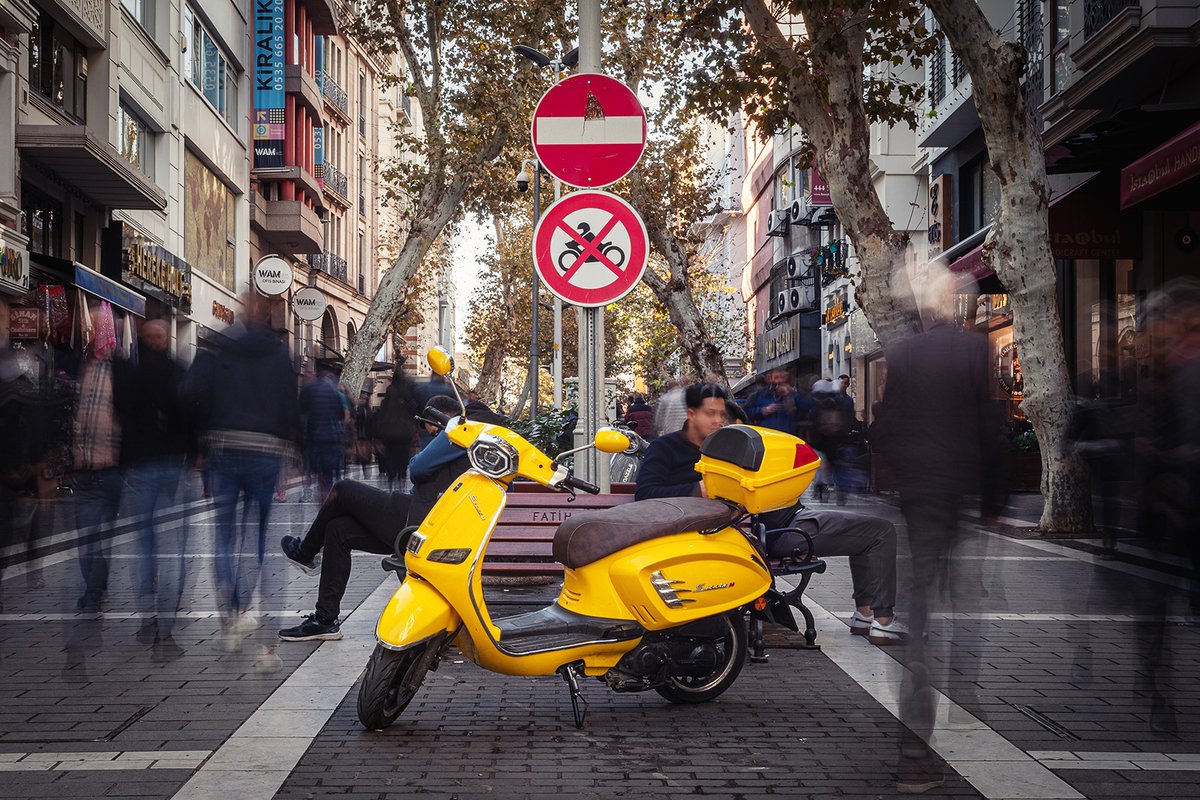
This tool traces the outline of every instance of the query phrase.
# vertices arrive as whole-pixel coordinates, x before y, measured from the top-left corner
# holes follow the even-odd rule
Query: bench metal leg
[[[748,622],[749,654],[749,658],[752,663],[766,663],[769,659],[769,654],[765,653],[764,626],[763,620],[750,617]]]
[[[805,643],[800,649],[807,649],[820,650],[820,645],[816,644],[815,620],[811,612],[804,603],[803,596],[812,577],[812,573],[807,573],[802,576],[800,584],[790,592],[785,595],[785,600],[793,607],[799,610],[805,621],[804,637]]]

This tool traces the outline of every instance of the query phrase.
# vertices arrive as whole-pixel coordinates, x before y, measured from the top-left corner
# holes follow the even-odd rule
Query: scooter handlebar
[[[590,483],[572,475],[568,479],[566,483],[574,488],[586,493],[595,494],[599,494],[601,490],[600,487]]]
[[[427,406],[423,411],[423,415],[434,421],[444,428],[450,423],[452,417],[431,406]]]

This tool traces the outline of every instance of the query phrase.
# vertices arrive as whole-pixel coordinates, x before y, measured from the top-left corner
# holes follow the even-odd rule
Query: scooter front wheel
[[[694,652],[710,666],[700,674],[689,673],[670,676],[666,684],[655,688],[657,693],[671,702],[685,704],[707,702],[724,693],[736,680],[745,662],[747,654],[747,635],[744,620],[739,612],[729,612],[711,620],[721,625],[721,634],[712,638],[680,637],[695,645]]]
[[[396,652],[378,644],[371,656],[359,690],[357,709],[359,720],[368,730],[381,730],[392,724],[406,708],[420,687],[428,667],[426,651],[433,643],[427,643]]]

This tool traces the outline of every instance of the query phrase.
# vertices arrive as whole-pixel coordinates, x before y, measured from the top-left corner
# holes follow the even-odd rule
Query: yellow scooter
[[[509,428],[466,420],[464,416],[440,419],[451,441],[467,450],[472,467],[447,489],[418,528],[408,533],[403,559],[385,559],[383,564],[403,578],[376,625],[377,644],[360,687],[357,708],[362,725],[380,730],[399,718],[451,641],[477,665],[498,673],[523,676],[560,675],[569,686],[576,726],[582,727],[587,706],[579,689],[579,676],[597,677],[615,691],[654,691],[674,703],[698,703],[716,698],[734,683],[747,657],[746,610],[772,617],[771,575],[754,538],[735,526],[749,515],[789,505],[804,491],[820,463],[812,449],[793,436],[748,426],[728,426],[705,440],[699,467],[710,497],[655,499],[570,516],[556,531],[552,553],[566,568],[558,600],[544,609],[501,619],[491,618],[482,593],[480,564],[512,483],[518,476],[561,491],[599,492]],[[628,437],[612,429],[601,429],[590,446],[612,454],[628,448]],[[436,347],[427,355],[432,371],[444,376],[454,368],[450,355]]]

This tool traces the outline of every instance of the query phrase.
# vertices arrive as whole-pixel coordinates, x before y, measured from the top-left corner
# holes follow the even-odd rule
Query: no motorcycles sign
[[[564,197],[550,206],[536,226],[533,238],[533,257],[538,274],[549,290],[564,301],[578,306],[593,307],[606,305],[622,298],[636,286],[646,268],[649,249],[648,234],[640,215],[624,200],[608,192],[596,191],[577,191]]]

